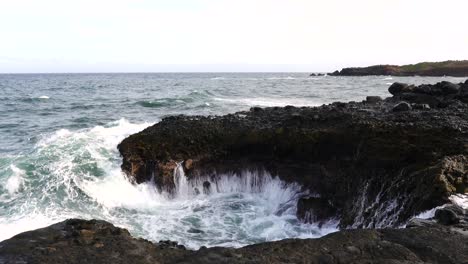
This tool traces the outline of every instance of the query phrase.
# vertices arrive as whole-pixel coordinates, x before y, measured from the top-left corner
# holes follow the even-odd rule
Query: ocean
[[[209,195],[191,195],[181,192],[174,199],[158,193],[152,184],[131,185],[120,170],[121,158],[116,148],[117,144],[127,136],[158,122],[165,116],[181,114],[190,115],[221,115],[249,109],[254,106],[266,107],[291,105],[300,106],[316,106],[337,101],[362,101],[367,95],[389,96],[388,86],[397,81],[414,84],[431,83],[442,81],[463,82],[464,78],[404,77],[373,76],[369,77],[309,77],[307,73],[140,73],[114,74],[0,74],[0,241],[22,232],[42,227],[69,218],[102,219],[129,230],[135,236],[154,241],[173,240],[194,249],[204,246],[229,246],[238,247],[250,244],[287,238],[300,238],[319,237],[337,230],[335,221],[322,226],[301,223],[295,216],[295,202],[301,194],[300,186],[286,184],[272,175],[263,175],[264,182],[255,188],[250,188],[251,184],[235,177],[224,177],[217,191]],[[178,173],[179,192],[186,185],[184,176]],[[249,175],[248,180],[256,180],[259,175]]]

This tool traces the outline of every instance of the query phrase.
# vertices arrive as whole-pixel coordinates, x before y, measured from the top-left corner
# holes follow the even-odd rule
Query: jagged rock
[[[146,263],[303,263],[388,263],[396,264],[413,263],[443,263],[454,264],[465,263],[468,259],[468,236],[449,228],[439,225],[398,229],[356,230],[344,230],[316,239],[290,239],[253,245],[241,248],[203,247],[196,251],[189,250],[173,241],[162,241],[155,243],[131,237],[127,230],[116,227],[107,222],[94,220],[89,221],[74,219],[58,223],[48,227],[20,234],[10,239],[0,242],[0,263],[54,263],[58,264],[93,263],[131,263],[135,264]]]
[[[402,102],[398,104],[393,107],[392,110],[394,112],[408,111],[412,110],[412,108],[410,104],[406,102]]]
[[[0,242],[0,263],[58,263],[56,264],[80,263],[157,263],[162,259],[176,255],[184,254],[185,250],[179,249],[159,250],[159,244],[154,244],[146,240],[133,238],[126,229],[118,228],[107,222],[99,220],[90,220],[70,219],[65,221],[40,229],[19,234],[8,240]],[[166,248],[163,242],[160,247]]]

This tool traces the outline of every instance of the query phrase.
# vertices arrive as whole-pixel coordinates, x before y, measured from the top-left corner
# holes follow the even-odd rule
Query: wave
[[[105,125],[92,128],[73,131],[66,129],[61,129],[50,134],[42,135],[35,148],[33,153],[18,156],[11,160],[10,169],[11,175],[3,186],[8,192],[0,197],[0,206],[6,209],[0,212],[0,241],[21,232],[42,227],[72,217],[85,218],[101,218],[106,219],[106,211],[93,204],[93,198],[85,195],[82,185],[90,181],[94,181],[108,174],[107,170],[111,171],[119,169],[118,154],[116,146],[124,137],[137,132],[150,125],[151,123],[133,124],[123,119]]]
[[[161,98],[156,99],[152,100],[147,100],[139,101],[135,104],[142,106],[142,107],[155,108],[171,107],[175,107],[186,104],[204,104],[204,102],[214,94],[206,90],[199,91],[197,90],[192,90],[191,92],[185,95],[181,96]]]
[[[282,107],[290,105],[295,106],[318,106],[322,104],[320,103],[301,98],[264,98],[260,97],[258,98],[214,98],[214,100],[232,104],[245,105],[249,106],[272,107],[276,107],[274,106]]]
[[[299,185],[288,185],[277,178],[262,171],[254,172],[247,171],[237,175],[220,174],[215,177],[203,177],[196,180],[188,180],[179,166],[175,174],[179,176],[177,183],[178,195],[174,198],[167,194],[158,192],[152,182],[136,185],[130,183],[119,167],[121,162],[116,146],[123,138],[147,127],[150,123],[134,124],[122,119],[105,125],[74,131],[67,129],[61,129],[53,133],[45,135],[37,142],[35,152],[12,162],[20,164],[27,164],[28,169],[18,170],[10,184],[11,193],[6,196],[14,196],[14,206],[5,211],[0,212],[0,230],[9,230],[0,234],[0,241],[20,232],[41,227],[73,217],[88,219],[93,218],[103,219],[128,229],[133,235],[155,241],[172,239],[195,249],[201,246],[230,246],[239,247],[254,243],[290,238],[318,237],[336,230],[336,222],[320,228],[314,224],[303,224],[296,218],[296,203],[301,191]],[[204,182],[209,182],[211,187],[209,194],[203,191]],[[10,197],[1,197],[0,203],[5,204]]]
[[[270,80],[294,80],[299,79],[294,77],[288,76],[286,77],[270,77],[265,79]],[[307,78],[299,78],[302,79],[309,79]]]

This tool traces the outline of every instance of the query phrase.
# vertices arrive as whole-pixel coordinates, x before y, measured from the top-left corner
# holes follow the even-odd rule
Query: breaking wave
[[[11,174],[0,186],[7,191],[0,197],[0,203],[8,210],[0,211],[0,240],[6,239],[18,233],[42,227],[70,218],[104,219],[118,226],[128,228],[133,235],[155,241],[171,239],[195,249],[201,246],[228,246],[239,247],[254,243],[290,238],[300,238],[319,237],[336,230],[336,223],[330,223],[319,228],[316,224],[303,224],[296,218],[296,203],[301,193],[300,186],[293,184],[286,184],[279,179],[262,171],[247,171],[237,175],[219,175],[215,178],[206,177],[191,181],[186,178],[181,167],[177,168],[174,175],[177,179],[177,196],[171,198],[163,193],[159,193],[152,183],[134,185],[130,183],[120,169],[121,159],[116,147],[123,138],[139,131],[150,125],[149,123],[133,124],[123,119],[101,126],[75,131],[64,129],[45,135],[37,142],[33,153],[15,158],[5,172]],[[210,186],[207,191],[207,181]]]

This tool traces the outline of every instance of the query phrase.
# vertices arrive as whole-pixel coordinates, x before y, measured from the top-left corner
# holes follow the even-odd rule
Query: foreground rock
[[[291,263],[454,263],[466,263],[468,259],[468,236],[453,227],[432,224],[428,227],[417,227],[402,229],[362,230],[350,230],[342,231],[317,239],[291,239],[254,245],[238,249],[226,248],[206,248],[195,251],[187,250],[173,242],[167,241],[154,244],[148,241],[131,237],[127,230],[116,227],[104,221],[71,219],[45,228],[23,233],[0,243],[0,263],[135,263]]]
[[[118,147],[123,159],[122,169],[137,183],[153,180],[161,191],[173,192],[175,187],[173,172],[178,162],[182,162],[189,179],[208,175],[214,182],[220,173],[233,173],[242,174],[242,170],[259,171],[265,170],[288,183],[300,183],[306,191],[320,197],[320,202],[301,202],[297,215],[306,221],[311,212],[321,212],[312,219],[320,221],[317,217],[329,218],[332,211],[339,218],[341,227],[376,227],[399,226],[418,213],[446,203],[451,194],[468,192],[468,91],[468,83],[454,84],[444,82],[436,85],[416,86],[395,83],[390,89],[393,97],[382,100],[370,97],[364,102],[337,103],[316,107],[253,108],[249,111],[221,116],[175,116],[166,118],[159,123],[125,139]]]
[[[435,62],[433,63],[427,62],[410,65],[396,66],[398,65],[378,65],[366,67],[361,67],[345,68],[340,71],[337,71],[327,74],[333,76],[359,76],[380,75],[403,76],[443,76],[466,77],[468,76],[468,61],[447,61],[443,62]]]

